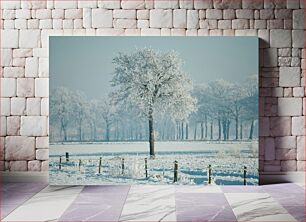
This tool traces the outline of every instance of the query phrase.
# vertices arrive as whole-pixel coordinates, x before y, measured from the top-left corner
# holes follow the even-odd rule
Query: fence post
[[[122,169],[122,174],[124,174],[124,167],[125,169],[124,162],[124,158],[122,158],[122,165],[121,163],[122,167],[121,165]]]
[[[102,157],[100,157],[99,160],[99,164],[98,173],[101,174],[102,161]]]
[[[146,178],[148,178],[147,167],[147,158],[145,158],[145,174]]]
[[[80,172],[81,168],[81,159],[79,159],[79,166],[78,167]]]
[[[209,165],[208,168],[208,184],[211,184],[211,165]]]
[[[69,153],[67,152],[65,153],[66,157],[66,162],[69,162]]]
[[[59,170],[61,170],[62,158],[62,156],[60,156],[59,161]]]
[[[175,160],[174,163],[174,180],[173,181],[174,183],[178,181],[178,161]]]
[[[246,185],[246,178],[247,168],[248,167],[244,166],[244,185]]]

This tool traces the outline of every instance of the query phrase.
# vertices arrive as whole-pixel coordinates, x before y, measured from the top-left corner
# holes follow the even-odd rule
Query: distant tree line
[[[247,78],[243,84],[231,83],[224,80],[218,80],[202,85],[195,85],[191,93],[193,97],[197,99],[196,108],[187,118],[177,115],[174,117],[172,112],[160,114],[158,111],[154,114],[155,132],[155,139],[159,141],[188,140],[251,140],[258,137],[258,99],[257,76]],[[115,103],[110,97],[98,99],[89,100],[84,93],[77,91],[73,91],[63,87],[52,90],[50,100],[50,142],[69,141],[147,141],[149,138],[149,130],[146,117],[138,115],[138,110],[134,107]]]

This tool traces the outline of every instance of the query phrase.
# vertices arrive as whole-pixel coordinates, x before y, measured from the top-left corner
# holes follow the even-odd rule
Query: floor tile
[[[279,203],[275,202],[273,198],[269,194],[265,193],[224,193],[238,221],[261,221],[259,222],[266,221],[285,221],[287,222],[292,221],[296,221]]]
[[[138,186],[136,185],[131,187],[125,205],[124,205],[120,219],[120,221],[165,221],[169,222],[172,221],[176,221],[175,208],[175,190],[174,186],[155,186],[151,185],[145,186]]]
[[[261,186],[264,191],[268,193],[303,193],[306,191],[303,188],[293,183],[283,183],[281,184],[274,184]]]
[[[29,200],[16,209],[10,214],[6,217],[5,217],[3,221],[53,221],[58,219],[64,212],[77,196],[83,188],[82,186],[76,186],[72,187],[64,186],[48,186],[40,192],[35,195]]]
[[[299,205],[301,206],[283,206],[296,220],[300,222],[304,222],[306,221],[305,212],[305,206],[303,205]]]
[[[114,221],[118,221],[124,204],[130,187],[128,186],[86,186],[82,191],[67,210],[63,214],[59,221],[107,221],[111,222]]]
[[[221,186],[221,190],[225,193],[245,193],[243,192],[248,193],[262,193],[266,192],[261,188],[263,187],[257,186]]]
[[[270,194],[273,198],[276,201],[282,205],[300,206],[305,206],[305,193],[285,193],[287,194],[281,193],[270,193]]]
[[[225,197],[223,193],[176,193],[176,209],[177,221],[228,221],[232,222],[237,220]]]
[[[187,186],[183,185],[185,186],[175,186],[175,189],[176,193],[222,193],[220,186],[213,186],[209,185],[203,186]]]

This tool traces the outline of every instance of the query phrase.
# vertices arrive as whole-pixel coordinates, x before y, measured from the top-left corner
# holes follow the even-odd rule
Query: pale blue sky
[[[185,63],[183,67],[185,71],[195,83],[206,83],[218,79],[223,79],[235,82],[241,82],[250,75],[258,74],[258,37],[50,37],[50,85],[51,89],[62,86],[83,91],[89,98],[99,98],[106,95],[110,92],[110,81],[115,68],[111,60],[120,52],[130,52],[138,48],[149,47],[163,51],[176,50]]]

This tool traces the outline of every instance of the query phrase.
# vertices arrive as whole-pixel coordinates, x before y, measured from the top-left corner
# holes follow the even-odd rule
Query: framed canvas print
[[[258,185],[258,37],[68,37],[64,37],[50,37],[50,114],[49,119],[50,143],[49,182],[54,185],[134,184],[221,185]]]

